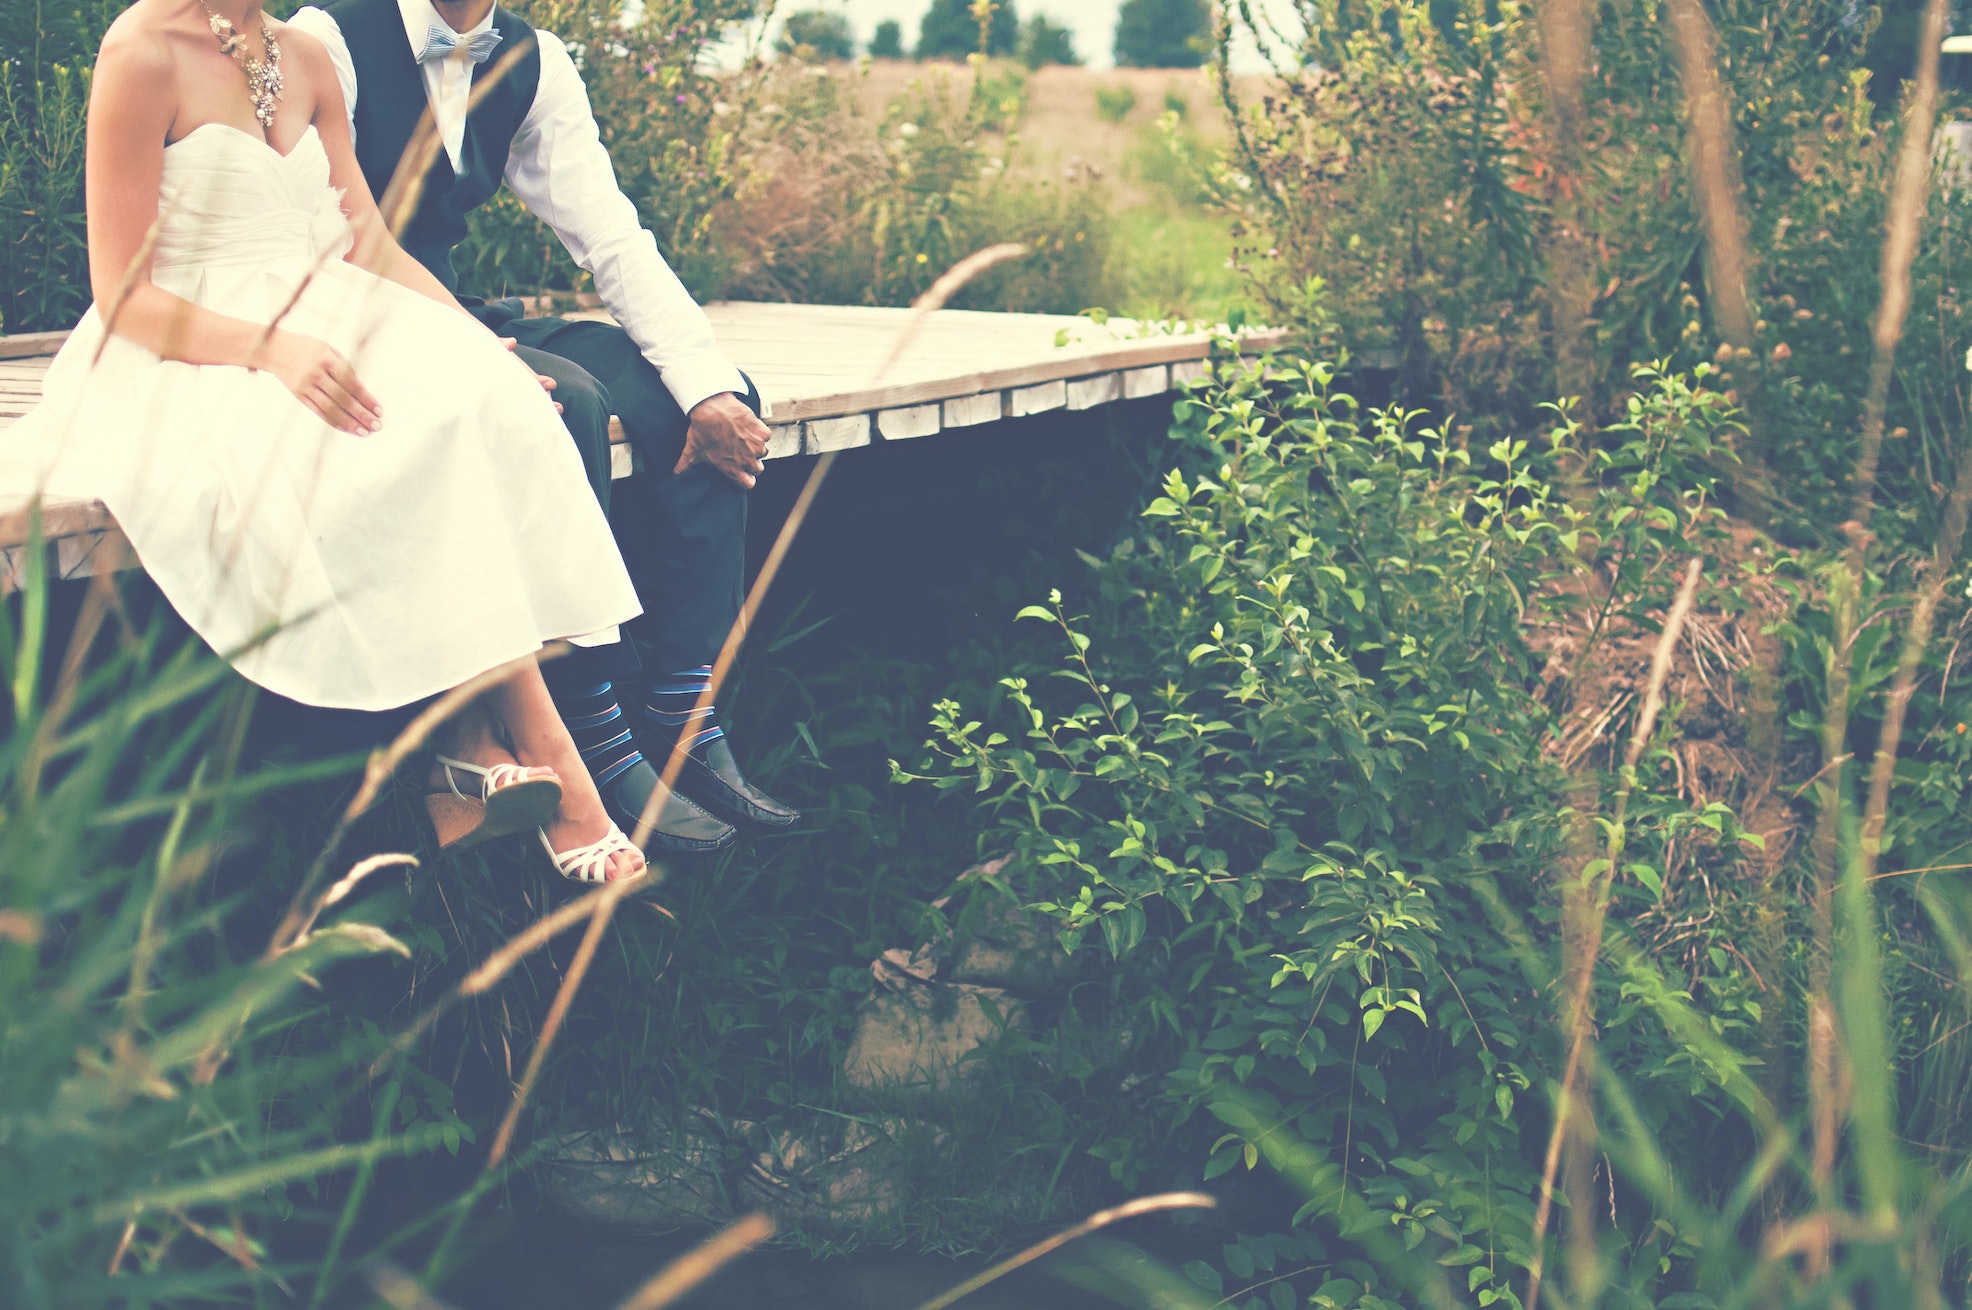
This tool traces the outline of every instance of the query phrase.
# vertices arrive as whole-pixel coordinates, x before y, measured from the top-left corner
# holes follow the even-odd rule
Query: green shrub
[[[1625,412],[1591,451],[1574,423],[1479,448],[1398,409],[1361,414],[1326,366],[1288,360],[1228,371],[1179,406],[1183,456],[1137,533],[1093,565],[1088,593],[1021,611],[1056,630],[1058,659],[1007,678],[991,713],[940,703],[923,780],[978,799],[982,850],[1014,853],[1005,879],[1060,922],[1067,943],[1111,957],[1082,977],[1123,1004],[1164,1093],[1131,1128],[1094,1148],[1124,1188],[1141,1186],[1176,1149],[1212,1178],[1267,1166],[1305,1203],[1269,1237],[1242,1237],[1188,1271],[1213,1294],[1288,1284],[1287,1302],[1370,1307],[1521,1303],[1554,1088],[1562,1063],[1551,990],[1566,957],[1554,911],[1585,786],[1559,768],[1556,676],[1528,637],[1588,596],[1608,598],[1595,630],[1656,623],[1683,558],[1709,560],[1701,608],[1727,613],[1814,560],[1736,564],[1712,501],[1733,415],[1705,380],[1645,371]],[[1592,780],[1604,795],[1634,786],[1622,825],[1603,829],[1615,867],[1609,946],[1596,972],[1598,1115],[1621,1176],[1597,1305],[1711,1305],[1777,1276],[1782,1263],[1735,1235],[1757,1183],[1752,1138],[1784,1150],[1770,1103],[1802,1063],[1796,1028],[1765,1049],[1761,1034],[1806,986],[1807,951],[1758,947],[1751,865],[1761,851],[1728,804],[1687,788],[1677,728],[1661,727],[1638,769]],[[1910,1175],[1912,1227],[1860,1243],[1832,1286],[1848,1287],[1938,1241],[1911,1280],[1936,1291],[1938,1261],[1964,1258],[1953,1229],[1963,1129],[1944,1064],[1926,1069],[1941,991],[1916,981],[1916,967],[1960,977],[1948,934],[1967,904],[1957,891],[1927,910],[1890,890],[1882,908],[1892,964],[1853,966],[1901,1000],[1889,1030],[1851,1009],[1852,1035],[1901,1049],[1893,1075],[1929,1088],[1919,1121],[1951,1147],[1932,1172]],[[1972,699],[1932,675],[1920,713],[1934,735],[1907,767],[1936,789],[1900,821],[1902,861],[1946,864],[1968,828],[1966,750],[1951,732]],[[1783,621],[1801,650],[1785,691],[1798,741],[1813,735],[1825,618],[1810,597]],[[1691,965],[1641,948],[1669,921],[1695,936]],[[1780,880],[1768,904],[1805,940],[1810,911]],[[1812,1203],[1805,1167],[1772,1184],[1783,1210]],[[1849,942],[1875,938],[1867,891],[1850,908]]]
[[[1017,59],[1031,71],[1050,65],[1078,66],[1083,62],[1075,50],[1072,30],[1041,15],[1034,15],[1023,24],[1017,49]]]
[[[670,0],[641,6],[635,23],[621,24],[615,6],[581,0],[571,6],[534,0],[517,6],[521,15],[564,38],[578,57],[597,119],[622,187],[688,287],[702,296],[716,288],[724,267],[712,238],[714,211],[734,194],[745,174],[736,147],[759,85],[760,70],[745,70],[730,80],[715,75],[705,56],[709,47],[754,10],[750,0]],[[551,233],[503,190],[494,202],[473,213],[469,237],[454,257],[463,288],[487,296],[587,289],[587,281]]]
[[[1135,91],[1127,85],[1097,87],[1095,95],[1098,118],[1106,122],[1121,123],[1134,111],[1137,101]]]
[[[1203,66],[1209,55],[1212,20],[1211,0],[1124,0],[1119,10],[1114,39],[1114,55],[1118,66],[1153,68],[1189,68]]]
[[[776,48],[784,55],[795,55],[824,60],[846,61],[854,56],[854,34],[846,15],[820,10],[810,9],[789,14]]]
[[[746,146],[754,160],[753,183],[717,223],[730,271],[720,291],[735,298],[874,305],[906,305],[957,260],[984,246],[1013,240],[1029,246],[1029,257],[994,269],[964,289],[956,303],[968,308],[1071,313],[1112,299],[1107,279],[1113,230],[1105,191],[1084,171],[1058,181],[1015,178],[1007,167],[1026,100],[1025,78],[1014,68],[988,66],[973,72],[967,89],[936,73],[914,83],[874,122],[860,117],[835,79],[780,78],[771,84],[772,111],[761,115]]]
[[[1019,23],[1013,0],[932,0],[921,21],[915,56],[918,60],[962,60],[976,52],[990,57],[1007,57],[1014,54],[1019,40]],[[977,7],[980,2],[988,6],[988,19],[982,24]]]
[[[0,332],[57,331],[72,326],[91,301],[83,207],[83,148],[89,77],[80,60],[73,64],[52,64],[43,69],[16,63],[0,63]]]
[[[878,59],[900,59],[904,57],[901,23],[893,19],[887,19],[876,25],[868,49],[869,56]]]
[[[1470,7],[1401,2],[1370,18],[1361,8],[1296,0],[1314,26],[1306,65],[1270,88],[1240,132],[1243,221],[1261,296],[1277,322],[1297,314],[1311,279],[1326,287],[1325,305],[1353,349],[1383,353],[1396,365],[1400,396],[1502,431],[1528,424],[1558,387],[1552,282],[1564,208],[1578,204],[1589,263],[1588,406],[1593,419],[1620,412],[1633,361],[1664,358],[1683,368],[1718,359],[1750,417],[1744,452],[1773,467],[1767,506],[1752,487],[1735,488],[1736,503],[1774,529],[1816,540],[1845,495],[1875,307],[1883,200],[1900,130],[1866,93],[1868,15],[1842,0],[1730,0],[1713,7],[1743,180],[1757,330],[1746,359],[1718,354],[1725,333],[1701,270],[1700,222],[1682,155],[1685,136],[1676,52],[1656,12],[1604,6],[1594,33],[1595,75],[1586,82],[1589,167],[1580,177],[1560,177],[1532,9],[1506,9],[1496,25],[1469,19]],[[1961,445],[1939,415],[1956,414],[1966,334],[1960,303],[1964,193],[1930,207],[1889,427],[1916,434],[1885,451],[1886,527],[1922,538],[1937,524],[1943,483]]]

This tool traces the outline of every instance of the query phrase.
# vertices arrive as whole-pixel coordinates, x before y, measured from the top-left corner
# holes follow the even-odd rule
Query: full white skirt
[[[640,609],[579,457],[538,381],[487,332],[457,312],[345,263],[318,237],[305,248],[255,248],[253,241],[179,243],[153,276],[165,288],[211,310],[321,338],[345,355],[382,407],[382,431],[365,437],[338,433],[317,419],[270,373],[167,361],[122,337],[107,337],[93,308],[53,362],[40,407],[0,437],[0,489],[104,500],[130,540],[144,568],[184,619],[253,682],[305,704],[368,710],[396,707],[433,695],[560,638],[597,639]],[[200,131],[167,150],[168,181],[185,188],[195,154],[202,195],[250,208],[267,189],[323,194],[302,157],[313,135],[285,158],[251,136]]]

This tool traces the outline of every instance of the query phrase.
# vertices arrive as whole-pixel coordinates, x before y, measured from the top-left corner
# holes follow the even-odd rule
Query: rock
[[[896,1215],[905,1202],[905,1155],[898,1143],[909,1126],[897,1120],[839,1120],[777,1135],[745,1120],[722,1125],[709,1111],[692,1111],[682,1124],[615,1125],[609,1128],[564,1136],[545,1150],[536,1175],[543,1201],[562,1214],[600,1224],[651,1231],[719,1226],[756,1209],[770,1212],[784,1231],[797,1228],[814,1235],[865,1231]],[[942,1146],[940,1135],[931,1135],[929,1146]]]
[[[864,1004],[842,1070],[848,1084],[867,1091],[911,1091],[936,1095],[961,1087],[983,1064],[966,1056],[999,1040],[1004,1032],[1023,1030],[1028,1022],[1027,1002],[1002,989],[966,984],[923,982],[908,977],[901,985],[877,990]]]
[[[1062,985],[1070,975],[1071,961],[1060,945],[1054,921],[997,896],[984,896],[967,915],[966,931],[947,951],[941,974],[947,981],[1001,988],[1028,995],[1046,995]]]
[[[575,1217],[607,1225],[662,1231],[726,1220],[732,1210],[726,1187],[728,1144],[705,1115],[694,1115],[684,1124],[660,1128],[617,1125],[564,1136],[546,1148],[536,1176],[543,1198],[552,1208]]]

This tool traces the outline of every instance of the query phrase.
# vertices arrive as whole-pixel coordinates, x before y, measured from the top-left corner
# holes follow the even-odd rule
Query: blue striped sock
[[[663,675],[653,681],[643,708],[646,719],[672,736],[684,738],[688,751],[698,754],[711,742],[723,736],[714,707],[708,704],[702,709],[695,708],[710,683],[713,667],[709,664]]]
[[[558,705],[565,723],[598,788],[608,785],[643,758],[634,740],[630,724],[622,709],[612,683],[605,682],[596,687],[562,697]]]

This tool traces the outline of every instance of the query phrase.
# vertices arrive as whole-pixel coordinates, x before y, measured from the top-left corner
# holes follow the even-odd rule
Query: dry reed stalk
[[[1705,237],[1705,264],[1716,319],[1729,342],[1737,349],[1753,349],[1754,321],[1747,288],[1750,269],[1739,160],[1724,86],[1718,71],[1716,33],[1699,0],[1670,0],[1667,10],[1677,52],[1687,121],[1688,159]]]
[[[1593,353],[1588,334],[1593,293],[1590,248],[1584,226],[1586,219],[1586,162],[1584,131],[1587,117],[1584,90],[1592,48],[1595,10],[1583,0],[1543,0],[1538,13],[1542,72],[1548,100],[1554,146],[1552,158],[1556,229],[1551,249],[1549,282],[1553,290],[1552,325],[1559,392],[1565,397],[1587,399],[1593,387]]]
[[[1904,128],[1891,195],[1880,269],[1881,298],[1873,329],[1874,352],[1863,417],[1862,446],[1855,475],[1856,514],[1852,532],[1867,532],[1895,355],[1903,335],[1911,297],[1911,275],[1932,179],[1932,151],[1939,92],[1939,60],[1950,8],[1948,0],[1928,0],[1920,35],[1917,73],[1903,111]]]
[[[370,1272],[369,1279],[371,1288],[382,1302],[393,1310],[452,1310],[449,1305],[432,1296],[419,1281],[394,1265],[384,1264]]]
[[[1831,634],[1822,740],[1826,776],[1821,785],[1821,806],[1813,839],[1815,948],[1812,960],[1808,1031],[1813,1175],[1820,1206],[1831,1204],[1839,1118],[1845,1100],[1843,1067],[1831,997],[1833,958],[1833,908],[1844,794],[1843,769],[1831,765],[1845,755],[1853,641],[1871,537],[1869,531],[1889,388],[1909,308],[1910,277],[1931,181],[1931,147],[1938,97],[1939,52],[1948,16],[1948,0],[1929,0],[1920,32],[1918,70],[1904,108],[1904,125],[1881,257],[1881,297],[1873,328],[1873,352],[1855,479],[1855,501],[1851,519],[1844,527],[1848,546],[1830,584]],[[1808,1251],[1807,1272],[1812,1278],[1828,1271],[1832,1255],[1831,1229],[1825,1224],[1814,1230],[1822,1236]]]
[[[1564,971],[1570,982],[1562,1013],[1569,1032],[1570,1050],[1557,1092],[1555,1116],[1546,1152],[1533,1233],[1526,1310],[1537,1310],[1543,1275],[1545,1237],[1550,1223],[1555,1181],[1575,1118],[1582,1120],[1575,1130],[1587,1142],[1594,1130],[1593,1115],[1584,1091],[1586,1070],[1592,1061],[1594,965],[1600,954],[1610,888],[1621,849],[1627,806],[1634,789],[1636,770],[1663,708],[1665,686],[1676,647],[1692,611],[1702,573],[1702,559],[1691,559],[1655,647],[1645,697],[1626,749],[1604,855],[1607,865],[1587,887],[1580,872],[1587,862],[1574,866],[1566,895],[1564,941],[1572,957]],[[1589,1226],[1583,1234],[1571,1230],[1572,1267],[1578,1278],[1593,1278],[1599,1265],[1592,1248],[1593,1218],[1571,1205],[1570,1222]],[[1577,1161],[1575,1183],[1585,1187],[1584,1171]]]
[[[1023,1250],[942,1294],[920,1305],[916,1310],[943,1310],[985,1286],[1075,1240],[1122,1220],[1157,1211],[1187,1208],[1214,1208],[1218,1202],[1211,1195],[1193,1192],[1175,1192],[1134,1199],[1112,1208],[1097,1212],[1081,1222]]]
[[[742,1218],[667,1265],[622,1303],[618,1310],[663,1310],[698,1286],[731,1261],[770,1239],[776,1227],[768,1215],[753,1213]]]
[[[1972,503],[1972,443],[1963,454],[1925,582],[1910,616],[1887,704],[1877,752],[1873,761],[1861,842],[1865,880],[1875,880],[1895,766],[1908,707],[1914,694],[1918,671],[1966,528],[1968,508]]]

